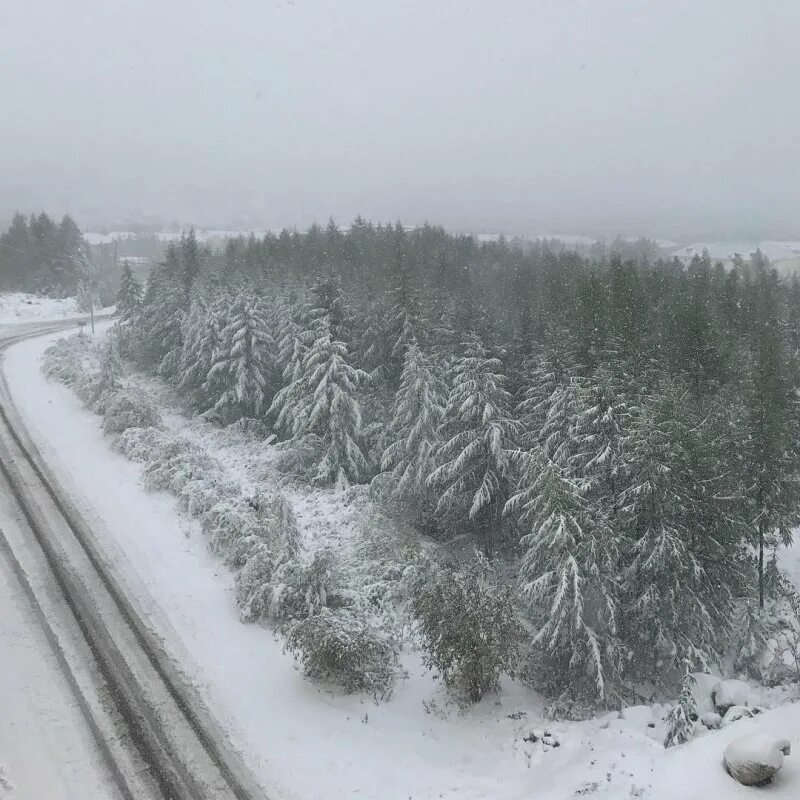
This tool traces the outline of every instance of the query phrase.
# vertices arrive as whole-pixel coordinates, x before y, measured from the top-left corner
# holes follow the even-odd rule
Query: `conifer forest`
[[[708,670],[731,654],[744,665],[768,636],[762,610],[786,590],[775,556],[800,522],[800,281],[779,276],[760,252],[725,269],[705,255],[688,263],[607,255],[596,259],[539,245],[483,244],[432,226],[373,225],[358,218],[346,232],[334,226],[230,241],[223,252],[203,248],[191,232],[172,246],[141,288],[127,269],[118,296],[118,350],[126,360],[172,384],[188,408],[219,425],[262,425],[279,441],[281,471],[292,480],[341,489],[364,483],[388,514],[408,520],[434,547],[436,556],[402,565],[416,575],[408,590],[431,664],[478,700],[508,670],[560,702],[613,706],[631,701],[639,684],[680,685],[685,669]],[[245,601],[254,616],[253,596],[282,569],[256,551],[240,555],[239,568],[252,585]],[[314,625],[360,624],[364,620],[322,615]],[[289,634],[296,640],[326,634],[308,629],[311,617]],[[370,658],[381,660],[380,647],[358,629]],[[280,529],[292,531],[285,509]],[[477,649],[467,629],[484,644]]]

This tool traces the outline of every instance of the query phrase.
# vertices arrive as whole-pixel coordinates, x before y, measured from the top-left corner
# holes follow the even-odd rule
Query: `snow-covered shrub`
[[[175,438],[166,444],[161,453],[146,466],[143,475],[144,486],[149,490],[166,490],[177,494],[190,482],[206,478],[209,474],[219,472],[221,467],[218,461],[184,439]]]
[[[384,617],[391,617],[398,627],[403,627],[407,621],[407,615],[401,613],[401,608],[408,599],[408,582],[405,578],[413,573],[413,565],[418,559],[421,547],[419,535],[413,527],[372,508],[361,519],[357,536],[354,540],[348,565],[353,587],[373,611]]]
[[[70,387],[85,407],[90,409],[101,415],[105,412],[105,404],[100,404],[95,409],[95,404],[99,400],[101,392],[100,383],[100,373],[95,369],[88,366],[83,366],[71,381]]]
[[[685,672],[681,692],[678,702],[670,711],[667,717],[667,734],[663,745],[667,748],[677,744],[683,744],[691,739],[697,726],[698,715],[694,692],[694,688],[696,680],[692,672],[690,663],[686,661],[685,666]]]
[[[235,500],[224,500],[215,505],[203,515],[202,522],[203,530],[209,538],[209,546],[213,552],[221,556],[227,564],[240,567],[247,563],[249,559],[272,544],[274,537],[272,519],[266,515],[261,514],[245,503]]]
[[[99,414],[105,415],[113,401],[114,396],[122,387],[121,379],[122,369],[116,336],[112,333],[107,338],[99,360],[99,368],[87,388],[87,396],[81,398],[87,406]]]
[[[152,403],[140,394],[136,395],[129,391],[121,390],[113,394],[106,407],[102,427],[105,434],[116,434],[121,433],[130,428],[153,427],[160,425],[161,421],[160,415]]]
[[[265,440],[271,435],[267,426],[261,420],[254,418],[244,416],[227,426],[227,430],[244,435],[249,439]]]
[[[213,479],[209,480],[207,476],[200,480],[192,481],[181,488],[178,493],[178,499],[181,507],[193,516],[201,517],[219,503],[235,499],[241,492],[241,487],[237,482],[220,475],[213,475]]]
[[[393,682],[397,674],[397,658],[389,642],[374,629],[360,613],[348,608],[335,609],[321,608],[318,612],[292,625],[287,636],[285,648],[292,653],[303,668],[304,674],[311,678],[340,685],[346,692],[366,691],[377,700],[385,699],[390,695]]]
[[[42,359],[42,370],[47,378],[71,386],[81,379],[85,368],[84,364],[90,350],[90,341],[88,337],[82,334],[75,334],[71,336],[59,339],[49,346],[44,352]]]
[[[497,689],[501,673],[513,673],[517,664],[523,631],[517,617],[510,589],[498,585],[494,571],[485,559],[478,556],[474,562],[463,564],[448,564],[433,559],[423,562],[415,580],[411,602],[411,611],[417,621],[425,652],[424,659],[426,665],[437,670],[447,685],[462,690],[473,703],[479,701],[485,693]]]
[[[236,596],[243,621],[253,621],[268,617],[272,600],[273,586],[272,580],[276,569],[276,561],[273,553],[269,549],[265,548],[251,556],[236,577]]]
[[[318,613],[324,607],[335,609],[349,605],[351,599],[345,584],[338,561],[331,550],[324,549],[316,552],[309,564],[287,562],[284,566],[273,578],[273,588],[268,616],[279,628],[284,629],[292,623]]]
[[[285,475],[304,480],[313,472],[314,465],[322,458],[324,444],[318,436],[311,434],[299,440],[289,440],[276,445],[277,457],[275,461],[276,468]]]
[[[154,426],[128,428],[115,440],[113,447],[133,462],[148,462],[155,461],[159,455],[164,449],[168,441],[173,439],[172,435]]]

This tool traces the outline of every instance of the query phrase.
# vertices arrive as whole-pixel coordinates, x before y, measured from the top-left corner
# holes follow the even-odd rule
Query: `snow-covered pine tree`
[[[368,306],[363,318],[363,323],[358,342],[357,357],[357,364],[372,376],[386,378],[388,374],[386,368],[391,356],[391,345],[386,333],[386,321],[388,314],[387,300],[386,296],[382,295]]]
[[[412,338],[407,346],[399,389],[396,394],[391,420],[386,438],[389,443],[382,456],[381,467],[388,479],[388,491],[394,499],[410,501],[426,504],[430,497],[430,489],[427,483],[428,476],[434,471],[436,450],[440,442],[439,431],[444,414],[445,386],[431,361]]]
[[[155,369],[167,378],[173,378],[177,372],[182,341],[182,324],[185,313],[183,287],[180,281],[180,261],[177,249],[173,244],[169,245],[164,264],[156,265],[150,272],[145,290],[141,311],[136,321],[135,328],[140,344],[136,352],[144,365]]]
[[[608,700],[619,677],[621,649],[617,635],[617,619],[619,611],[619,587],[616,582],[619,566],[618,539],[599,510],[588,505],[577,482],[569,478],[560,464],[550,459],[543,449],[526,453],[516,452],[513,457],[522,469],[518,489],[506,504],[505,513],[519,513],[520,522],[529,531],[519,540],[524,552],[518,578],[520,594],[537,629],[533,644],[544,654],[542,672],[553,691],[560,691],[569,687],[575,695],[589,696],[601,701]]]
[[[505,388],[501,362],[490,356],[477,336],[473,335],[464,344],[464,354],[454,365],[452,383],[444,413],[442,433],[444,443],[437,449],[436,458],[440,465],[428,476],[428,486],[443,488],[436,507],[437,514],[462,522],[473,522],[487,557],[493,557],[504,504],[507,499],[511,478],[508,451],[515,447],[516,424],[509,414],[511,399]]]
[[[184,306],[187,310],[191,302],[192,290],[201,273],[201,266],[200,247],[193,226],[189,232],[181,237],[180,244],[180,278],[183,290]]]
[[[228,312],[228,321],[220,333],[220,343],[214,360],[202,389],[210,395],[218,394],[214,409],[224,421],[231,422],[242,417],[258,417],[270,401],[270,373],[275,357],[275,346],[269,331],[269,325],[259,299],[250,293],[242,291],[233,299]]]
[[[542,441],[542,432],[557,393],[568,385],[572,392],[562,393],[563,397],[570,396],[574,397],[580,387],[576,382],[577,366],[566,348],[559,345],[552,347],[528,360],[523,368],[524,386],[522,397],[516,406],[515,415],[521,425],[520,442],[524,447],[529,448]]]
[[[184,322],[183,341],[180,359],[178,389],[187,395],[193,408],[201,412],[206,411],[214,406],[225,389],[221,386],[207,384],[209,371],[216,362],[222,342],[222,331],[229,317],[230,298],[224,295],[216,300],[210,301],[202,296],[196,296]]]
[[[680,696],[676,705],[672,708],[667,717],[667,732],[664,743],[665,748],[685,743],[691,739],[694,733],[698,716],[694,692],[696,680],[691,670],[691,663],[687,659],[684,663],[684,674]]]
[[[357,387],[367,375],[349,364],[347,345],[332,339],[327,316],[318,322],[317,337],[303,358],[298,377],[276,395],[269,412],[276,415],[276,426],[288,432],[297,440],[312,438],[319,443],[319,456],[312,478],[318,484],[333,484],[341,488],[366,478],[367,462],[361,447],[361,411],[355,395]]]
[[[307,311],[292,292],[278,298],[272,320],[272,336],[277,345],[276,370],[280,372],[284,386],[288,386],[300,376],[303,358],[308,350],[308,343],[313,340],[313,330],[307,330],[302,326]]]
[[[615,505],[619,487],[619,476],[622,442],[630,418],[629,403],[618,376],[606,366],[599,366],[581,387],[580,406],[574,421],[574,431],[575,441],[570,454],[570,472],[582,483],[584,495],[589,502],[600,504],[611,517],[616,513]]]
[[[396,386],[403,368],[406,349],[417,336],[421,311],[418,297],[410,282],[410,276],[403,271],[397,284],[388,294],[388,320],[384,320],[383,337],[386,341],[387,355],[387,378],[392,386]],[[388,333],[385,327],[388,321]]]
[[[325,318],[333,341],[341,341],[345,343],[349,341],[349,323],[347,310],[339,276],[331,272],[318,278],[311,290],[312,297],[311,306],[306,315],[307,322],[306,329],[312,329]]]
[[[124,260],[122,270],[120,287],[116,297],[116,309],[121,321],[124,325],[130,325],[135,321],[140,311],[142,302],[142,288],[133,274],[129,260]]]
[[[796,447],[800,436],[800,402],[791,387],[790,367],[780,325],[778,303],[778,277],[774,270],[769,272],[759,260],[753,302],[755,318],[744,386],[744,395],[748,410],[746,447],[747,453],[746,483],[749,487],[753,521],[751,536],[758,552],[759,604],[764,608],[764,552],[776,543],[788,544],[792,538],[791,530],[800,523],[800,448]]]
[[[691,521],[691,505],[685,486],[692,481],[685,446],[687,432],[681,420],[681,392],[665,378],[662,387],[645,400],[635,413],[623,442],[625,457],[623,466],[624,486],[619,495],[618,524],[625,533],[628,566],[624,573],[625,601],[621,614],[625,639],[633,651],[633,666],[650,679],[670,666],[679,666],[686,657],[703,666],[714,658],[726,621],[720,612],[719,599],[726,589],[710,582],[695,546]]]

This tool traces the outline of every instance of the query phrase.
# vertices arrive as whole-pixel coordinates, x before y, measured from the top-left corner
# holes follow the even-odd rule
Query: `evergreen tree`
[[[625,485],[619,495],[619,524],[626,537],[628,567],[625,575],[624,636],[633,649],[635,664],[645,674],[653,675],[661,662],[679,664],[684,657],[707,666],[713,661],[729,620],[730,605],[726,603],[725,588],[714,584],[706,570],[707,563],[727,555],[714,546],[712,532],[707,532],[706,551],[700,551],[694,536],[693,509],[687,487],[693,480],[685,445],[691,433],[682,422],[681,395],[674,387],[667,385],[647,399],[636,411],[628,433],[623,440]],[[709,561],[703,559],[702,552],[708,553]]]
[[[381,461],[381,469],[389,474],[391,483],[390,495],[395,498],[424,503],[431,494],[426,479],[434,471],[436,451],[440,443],[439,432],[444,413],[445,387],[429,358],[423,352],[414,338],[406,349],[400,386],[396,394],[387,439],[390,443],[384,451]]]
[[[165,261],[151,269],[145,289],[141,311],[136,326],[142,345],[139,351],[139,356],[147,366],[153,367],[163,376],[171,379],[176,377],[183,343],[183,324],[185,313],[183,306],[183,292],[180,280],[180,264],[177,248],[171,243],[167,249]]]
[[[616,633],[620,591],[615,581],[620,559],[617,538],[600,512],[586,502],[577,483],[565,476],[563,469],[540,449],[532,453],[517,453],[515,457],[522,467],[518,490],[506,504],[505,513],[519,512],[520,521],[528,531],[519,541],[524,553],[519,573],[520,593],[537,628],[533,643],[547,653],[546,670],[558,673],[562,690],[572,681],[578,694],[582,689],[599,700],[608,699],[610,679],[617,680],[621,650]]]
[[[303,358],[298,377],[276,394],[269,412],[276,415],[276,427],[288,431],[296,439],[312,439],[319,444],[319,454],[313,476],[314,482],[344,487],[365,478],[368,470],[367,462],[361,447],[361,410],[355,395],[358,385],[367,376],[349,364],[346,344],[332,339],[327,317],[323,317],[319,324],[317,337]]]
[[[686,661],[680,697],[677,704],[670,711],[667,718],[667,733],[664,743],[665,748],[685,743],[691,739],[694,733],[698,716],[694,692],[696,681],[691,671],[690,662]]]
[[[800,439],[800,405],[789,384],[786,355],[778,319],[776,273],[768,273],[762,264],[757,271],[757,281],[753,289],[754,326],[745,392],[748,409],[747,466],[747,482],[751,489],[751,502],[753,513],[754,538],[758,553],[759,603],[764,608],[764,551],[776,541],[790,543],[792,528],[800,524],[800,451],[797,444]]]
[[[436,507],[437,513],[460,520],[465,518],[474,524],[486,554],[489,558],[494,554],[503,505],[507,499],[511,476],[507,452],[514,447],[517,428],[509,413],[511,398],[504,386],[505,378],[500,371],[502,366],[499,360],[488,356],[484,345],[473,335],[464,344],[465,354],[457,361],[453,371],[453,381],[444,413],[443,442],[435,455],[440,464],[428,478],[429,486],[444,488]]]
[[[564,398],[571,395],[574,399],[580,386],[576,379],[577,369],[574,361],[564,345],[563,341],[558,341],[548,349],[529,360],[523,371],[525,378],[521,401],[516,405],[515,414],[521,425],[521,443],[528,448],[542,441],[543,430],[557,395],[568,384],[570,391],[563,393]]]
[[[223,341],[222,332],[229,318],[230,298],[225,295],[213,302],[201,296],[195,298],[184,322],[179,370],[178,389],[187,395],[193,408],[202,412],[213,408],[226,388],[223,380],[207,382],[211,368],[217,361]]]
[[[200,247],[193,227],[188,234],[181,237],[180,248],[180,276],[184,298],[184,307],[188,308],[191,301],[192,289],[199,277],[201,270]]]
[[[142,289],[133,274],[129,261],[125,259],[123,263],[120,287],[116,297],[116,303],[117,311],[123,324],[128,325],[134,323],[140,310],[142,301]]]
[[[261,304],[255,296],[242,292],[232,302],[228,311],[228,321],[219,334],[219,346],[202,389],[210,396],[218,396],[214,408],[224,421],[230,422],[242,417],[258,417],[271,400],[270,373],[274,362],[275,348]]]

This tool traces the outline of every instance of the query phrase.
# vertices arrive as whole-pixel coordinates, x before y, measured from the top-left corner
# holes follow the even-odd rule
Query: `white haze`
[[[90,225],[143,214],[209,225],[300,226],[332,216],[345,223],[357,215],[416,223],[429,219],[454,228],[516,232],[557,231],[800,238],[800,106],[800,4],[793,0],[502,0],[474,2],[447,0],[292,0],[276,3],[265,0],[5,0],[0,7],[0,101],[0,218],[18,208],[69,211]]]

